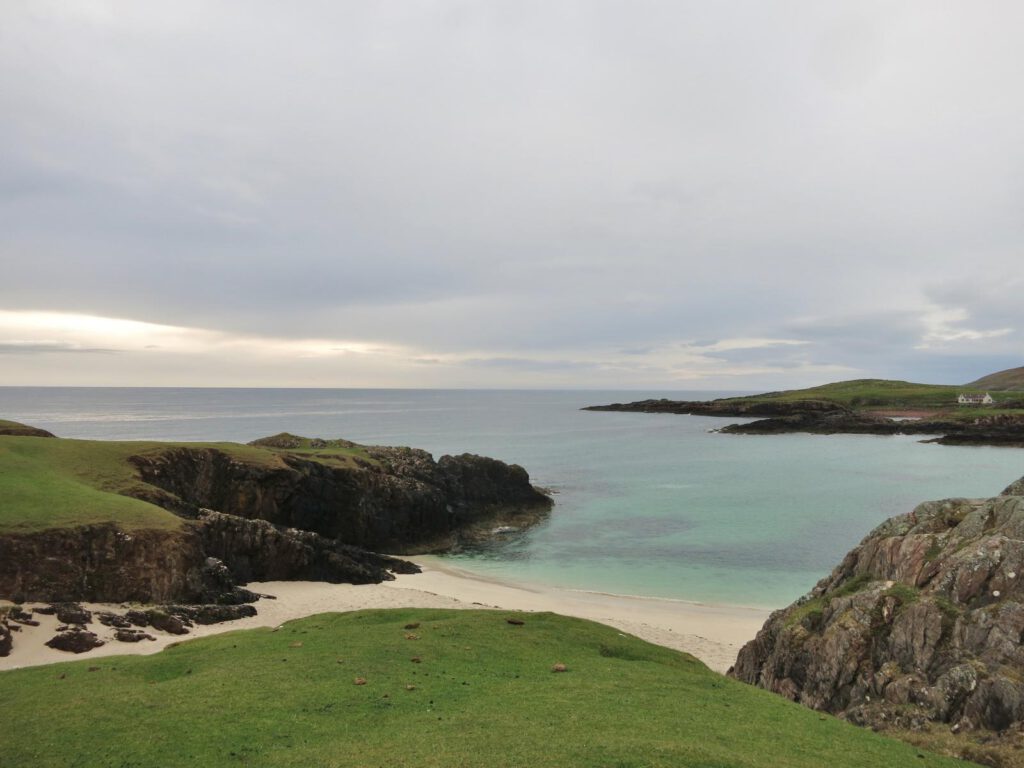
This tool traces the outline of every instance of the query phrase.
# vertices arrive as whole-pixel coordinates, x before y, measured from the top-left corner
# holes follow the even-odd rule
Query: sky
[[[542,0],[348,2],[0,0],[0,385],[443,387],[763,390],[870,376],[956,384],[1024,363],[1024,5],[1016,0],[945,2]]]

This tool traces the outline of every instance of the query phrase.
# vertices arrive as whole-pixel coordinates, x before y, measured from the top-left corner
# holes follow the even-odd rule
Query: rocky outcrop
[[[626,403],[618,403],[606,405],[589,406],[581,409],[591,411],[611,411],[731,417],[782,417],[803,415],[817,413],[851,413],[849,409],[827,400],[776,401],[769,400],[756,401],[728,398],[709,401],[677,401],[666,399],[651,399]]]
[[[394,578],[391,572],[418,573],[420,568],[409,562],[340,543],[312,532],[286,528],[261,520],[251,520],[208,510],[200,510],[200,527],[204,552],[221,561],[234,578],[240,582],[286,580],[296,579],[359,584],[376,583]]]
[[[206,558],[200,537],[192,526],[183,526],[181,530],[122,531],[113,523],[0,536],[0,596],[15,601],[120,601],[161,602],[184,600],[200,602],[208,590],[202,569]]]
[[[34,437],[55,438],[55,434],[43,429],[5,420],[0,420],[0,436],[21,436]]]
[[[419,572],[414,564],[345,545],[313,533],[203,510],[199,520],[185,522],[179,531],[122,531],[110,524],[51,530],[37,533],[0,536],[0,596],[17,601],[71,601],[218,604],[235,604],[256,600],[256,595],[235,585],[253,580],[318,580],[336,583],[373,583],[394,578],[390,572]],[[74,607],[58,606],[63,623],[86,623],[72,616]]]
[[[154,490],[146,493],[146,500],[190,517],[197,517],[204,508],[240,517],[264,520],[279,526],[307,531],[356,547],[377,551],[422,552],[449,548],[458,542],[461,533],[481,523],[547,514],[552,500],[532,486],[524,468],[475,455],[445,456],[436,462],[426,451],[407,448],[366,447],[367,460],[352,466],[339,466],[286,452],[267,463],[245,462],[217,448],[173,447],[161,452],[132,458],[141,478]]]
[[[139,481],[125,485],[123,492],[186,517],[177,529],[126,531],[111,523],[0,535],[0,597],[15,600],[230,604],[250,602],[257,597],[236,585],[250,581],[299,579],[362,584],[392,579],[392,572],[418,573],[414,564],[375,553],[379,551],[425,552],[449,549],[501,523],[528,524],[549,513],[551,498],[533,487],[524,468],[468,453],[434,460],[428,452],[407,448],[363,447],[346,441],[310,439],[285,434],[259,441],[251,449],[160,445],[124,459],[135,468]]]
[[[1024,414],[995,414],[969,419],[941,415],[925,419],[896,419],[846,407],[833,402],[820,400],[764,401],[746,401],[727,398],[713,401],[691,401],[651,400],[587,407],[582,410],[680,414],[722,417],[758,417],[755,421],[727,425],[717,431],[728,434],[764,435],[793,433],[828,434],[923,435],[941,435],[926,442],[948,445],[986,445],[1008,447],[1024,447]]]
[[[77,654],[84,653],[106,644],[94,633],[76,628],[60,632],[44,645],[54,649]]]
[[[0,617],[0,657],[6,657],[11,653],[13,646],[13,633],[6,619]]]
[[[954,499],[924,503],[908,514],[892,518],[871,532],[812,592],[789,607],[773,614],[756,637],[743,648],[729,675],[821,710],[873,727],[919,728],[930,722],[952,723],[955,730],[984,729],[1001,732],[1024,724],[1024,479],[1010,486],[1002,496],[986,500]]]

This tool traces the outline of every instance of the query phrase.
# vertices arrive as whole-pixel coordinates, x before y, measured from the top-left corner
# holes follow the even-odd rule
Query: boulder
[[[46,642],[46,646],[59,650],[79,654],[104,645],[104,641],[100,640],[95,633],[75,629],[59,633],[53,638]]]
[[[117,629],[115,632],[115,639],[121,642],[136,643],[145,640],[155,641],[156,638],[149,634],[136,629]]]
[[[162,609],[169,614],[199,625],[208,625],[250,617],[257,615],[257,611],[254,606],[247,604],[240,605],[228,605],[166,606]]]
[[[61,624],[78,625],[84,625],[92,622],[92,613],[77,603],[61,603],[53,606],[58,620]]]

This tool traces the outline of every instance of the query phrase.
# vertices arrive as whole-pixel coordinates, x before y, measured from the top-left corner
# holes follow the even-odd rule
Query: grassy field
[[[958,394],[971,393],[983,394],[985,390],[943,385],[933,385],[882,379],[859,379],[833,383],[811,388],[770,393],[761,395],[728,399],[738,401],[776,401],[827,400],[850,407],[859,408],[877,407],[882,408],[920,408],[953,409],[952,415],[956,414]],[[1022,399],[1022,392],[991,392],[992,396],[998,403]]]
[[[514,766],[753,768],[854,768],[967,765],[852,726],[711,672],[692,657],[640,641],[603,625],[549,614],[522,614],[523,626],[508,625],[505,614],[491,611],[392,610],[320,615],[286,624],[278,631],[261,629],[230,633],[180,644],[154,656],[104,658],[0,673],[0,733],[9,734],[0,753],[2,766],[359,766],[413,767]],[[567,672],[552,672],[555,663],[566,664]]]
[[[370,461],[361,447],[348,444],[333,444],[327,449],[302,448],[291,450],[227,443],[166,443],[147,441],[97,441],[0,435],[0,533],[24,532],[113,521],[126,530],[145,528],[172,529],[182,525],[178,517],[154,505],[129,496],[142,485],[128,459],[133,456],[157,453],[174,447],[211,448],[230,454],[235,460],[261,466],[282,465],[282,455],[294,454],[335,467],[356,467],[357,459]]]

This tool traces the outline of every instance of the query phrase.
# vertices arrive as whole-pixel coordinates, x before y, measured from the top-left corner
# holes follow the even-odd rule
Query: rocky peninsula
[[[872,728],[917,733],[924,740],[955,734],[971,734],[965,756],[1001,766],[1000,749],[1020,750],[1024,716],[1024,478],[995,498],[930,501],[877,527],[811,592],[789,607],[773,613],[755,639],[745,645],[728,675],[814,708]]]
[[[978,445],[1024,447],[1024,392],[998,392],[990,405],[966,408],[958,405],[959,388],[883,380],[855,380],[806,389],[703,401],[684,401],[658,399],[590,406],[582,410],[729,417],[739,417],[753,420],[728,425],[716,431],[729,434],[765,435],[789,433],[903,435],[930,436],[929,442],[948,445]]]
[[[14,601],[182,603],[237,603],[248,598],[238,586],[254,580],[314,580],[360,584],[384,581],[417,570],[415,564],[379,552],[421,553],[449,550],[488,535],[496,526],[527,526],[546,516],[552,504],[550,497],[532,485],[524,468],[472,454],[434,458],[422,449],[360,446],[347,441],[312,439],[283,434],[244,445],[64,440],[9,421],[0,424],[0,597]]]

